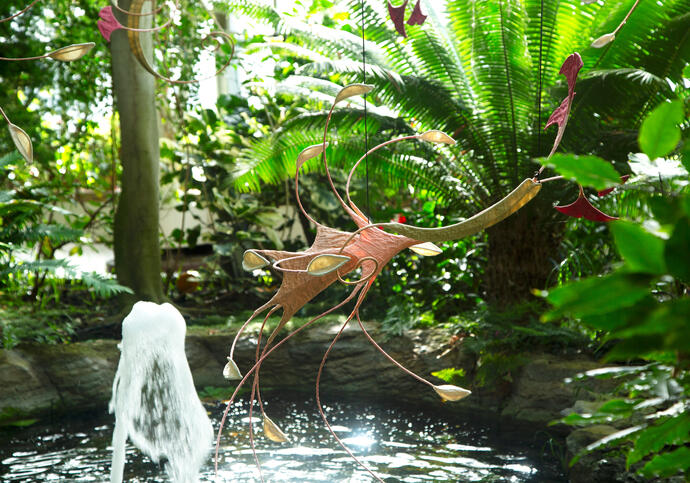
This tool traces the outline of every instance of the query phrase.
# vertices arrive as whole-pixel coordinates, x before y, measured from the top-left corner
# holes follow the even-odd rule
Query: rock
[[[545,425],[562,416],[561,411],[565,408],[573,406],[575,400],[579,397],[575,385],[565,383],[566,378],[573,378],[576,374],[599,367],[595,361],[582,357],[565,360],[549,354],[534,355],[532,360],[525,365],[515,380],[512,394],[508,399],[502,412],[502,416],[526,422],[530,422]]]
[[[18,352],[9,350],[0,350],[0,385],[3,389],[0,393],[0,423],[10,422],[49,412],[53,406],[59,402],[59,393],[47,378],[40,367],[36,367]]]
[[[35,344],[18,346],[17,350],[24,358],[31,361],[33,367],[41,369],[45,377],[57,391],[58,397],[55,406],[56,410],[74,411],[87,410],[105,406],[110,399],[113,379],[116,371],[119,355],[117,348],[117,341],[109,340],[95,340],[81,343],[53,345],[43,345]]]

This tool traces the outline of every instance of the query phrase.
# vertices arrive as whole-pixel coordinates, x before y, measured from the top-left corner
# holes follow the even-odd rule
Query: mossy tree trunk
[[[134,296],[127,297],[126,303],[142,300],[160,302],[164,299],[161,276],[161,255],[159,239],[159,144],[157,110],[155,104],[155,79],[141,67],[131,52],[126,32],[121,30],[114,32],[111,42],[113,90],[120,123],[121,141],[120,158],[122,167],[121,190],[114,221],[114,243],[115,265],[118,282],[134,290]],[[147,57],[151,58],[151,41],[143,41],[142,46]],[[120,0],[119,6],[127,11],[132,0]],[[117,11],[120,22],[126,26],[127,19]],[[142,27],[147,26],[144,20]]]

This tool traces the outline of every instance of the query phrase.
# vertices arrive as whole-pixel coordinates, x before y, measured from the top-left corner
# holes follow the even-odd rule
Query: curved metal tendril
[[[233,38],[225,32],[217,31],[211,32],[202,39],[202,45],[212,40],[216,45],[214,51],[218,51],[224,43],[230,45],[230,52],[226,61],[214,74],[199,79],[189,80],[179,80],[164,76],[154,69],[144,54],[139,33],[158,31],[168,26],[172,22],[172,18],[168,20],[164,25],[148,29],[140,27],[140,17],[153,14],[147,12],[143,12],[144,6],[147,2],[152,2],[152,0],[134,0],[130,6],[131,10],[124,13],[128,14],[127,27],[122,26],[127,32],[130,47],[136,59],[145,70],[155,77],[169,83],[176,84],[191,84],[214,78],[222,73],[230,64],[234,55],[235,47],[235,42]]]

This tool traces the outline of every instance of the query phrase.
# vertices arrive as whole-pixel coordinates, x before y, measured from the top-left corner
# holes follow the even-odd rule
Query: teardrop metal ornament
[[[266,258],[252,250],[246,250],[243,256],[242,266],[245,271],[251,271],[262,268],[269,265],[270,263]]]
[[[594,41],[592,42],[591,47],[596,48],[601,48],[614,41],[615,38],[615,34],[611,33],[610,33],[603,35],[598,38]]]
[[[442,249],[433,243],[429,242],[423,243],[411,246],[410,249],[417,254],[426,257],[439,255],[442,251]]]
[[[8,126],[11,137],[17,149],[24,159],[30,164],[33,160],[33,148],[31,140],[24,130],[9,122]]]
[[[437,130],[431,130],[425,132],[420,135],[419,134],[419,138],[425,141],[430,142],[454,145],[456,144],[456,141],[443,131]]]
[[[264,415],[264,424],[263,426],[264,434],[269,440],[280,443],[289,442],[289,438],[285,434],[268,416]]]
[[[439,394],[444,401],[457,401],[471,394],[471,391],[454,385],[441,385],[439,386],[433,386],[434,390]]]
[[[306,161],[316,157],[323,153],[324,149],[324,143],[321,143],[313,145],[307,147],[301,151],[297,158],[297,170],[299,170]],[[325,143],[325,147],[328,147],[328,143]]]
[[[60,48],[48,54],[47,57],[64,62],[70,62],[78,59],[82,57],[92,49],[96,45],[92,41],[87,43],[75,44]]]
[[[366,94],[373,90],[374,86],[372,85],[360,83],[354,83],[346,86],[342,88],[336,96],[333,105],[334,105],[343,100],[350,97]]]
[[[321,276],[336,270],[347,262],[352,258],[343,255],[323,254],[325,255],[318,255],[311,260],[306,269],[309,274],[316,276]]]
[[[234,361],[229,357],[227,359],[228,361],[223,370],[223,375],[225,379],[232,380],[241,380],[243,376],[242,375],[238,367]]]

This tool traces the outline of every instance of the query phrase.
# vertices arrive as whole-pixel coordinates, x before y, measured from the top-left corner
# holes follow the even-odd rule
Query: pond
[[[531,432],[509,431],[486,418],[449,416],[446,411],[421,410],[390,406],[386,404],[331,401],[324,406],[330,422],[337,433],[356,455],[387,482],[466,481],[495,482],[567,482],[557,457],[549,451],[548,441],[539,441]],[[0,432],[0,480],[4,482],[33,481],[105,481],[109,479],[113,417],[101,416],[86,420],[61,421],[48,426],[38,424],[29,428]],[[298,482],[369,482],[372,478],[341,449],[327,431],[311,397],[266,393],[266,412],[291,438],[291,444],[272,443],[260,435],[257,439],[257,451],[266,481]],[[233,405],[223,437],[219,467],[219,481],[245,482],[260,481],[249,444],[247,400],[240,400]],[[124,480],[134,482],[167,482],[163,468],[140,454],[136,448],[128,446]],[[214,481],[213,461],[210,455],[208,462],[203,468],[200,481]],[[207,407],[217,428],[223,406]],[[261,432],[261,421],[254,419],[254,431]]]

